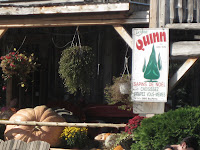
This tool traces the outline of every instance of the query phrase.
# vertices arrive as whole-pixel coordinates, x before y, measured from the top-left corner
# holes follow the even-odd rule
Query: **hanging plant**
[[[82,94],[88,93],[90,90],[90,80],[93,74],[93,71],[94,55],[91,47],[87,46],[82,46],[78,45],[80,46],[73,46],[66,49],[62,51],[61,57],[59,63],[59,68],[58,73],[59,71],[60,76],[63,80],[64,84],[67,89],[68,92],[72,94],[76,95],[79,90]]]
[[[130,85],[129,87],[128,85],[129,89],[124,89],[126,90],[125,93],[122,93],[120,90],[120,85],[124,83],[128,83],[126,84],[131,85],[131,80],[130,76],[132,75],[127,74],[129,75],[124,75],[121,77],[113,77],[113,84],[111,85],[107,85],[104,90],[104,93],[107,100],[108,104],[112,105],[117,104],[123,104],[118,108],[125,109],[129,110],[133,105],[132,101],[130,99],[131,89]]]
[[[131,87],[131,83],[130,80],[131,82],[130,76],[124,76],[126,77],[121,77],[120,81],[119,82],[120,93],[123,94],[129,94],[130,92]]]
[[[35,71],[37,65],[34,58],[34,54],[32,54],[29,56],[24,55],[26,54],[20,53],[14,49],[14,52],[11,52],[5,55],[6,56],[1,56],[1,62],[0,67],[1,67],[3,72],[2,77],[5,81],[9,79],[10,78],[15,77],[19,79],[20,81],[21,86],[24,87],[26,83],[26,80],[28,76],[30,73],[31,72]]]

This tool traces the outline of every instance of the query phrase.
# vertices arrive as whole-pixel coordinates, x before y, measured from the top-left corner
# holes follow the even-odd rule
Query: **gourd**
[[[119,145],[115,147],[114,150],[124,150],[122,146],[120,145]]]
[[[34,126],[16,125],[7,125],[4,134],[5,141],[6,140],[14,139],[21,140],[28,143],[29,142],[39,140],[48,142],[51,146],[52,147],[58,146],[60,143],[60,138],[59,138],[64,128],[65,127],[45,126]],[[29,108],[21,109],[11,116],[10,121],[27,121],[46,122],[65,122],[65,119],[63,118],[55,112],[50,108],[49,108],[44,105],[40,106],[38,106],[34,108]]]

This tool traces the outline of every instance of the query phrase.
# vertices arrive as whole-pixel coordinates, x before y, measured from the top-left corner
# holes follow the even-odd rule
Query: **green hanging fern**
[[[59,71],[60,76],[63,80],[64,84],[67,89],[68,92],[72,94],[76,95],[79,90],[82,94],[84,94],[90,91],[90,85],[89,85],[91,77],[92,77],[93,73],[94,55],[91,47],[85,46],[73,46],[63,50],[59,63],[59,68],[58,73]]]

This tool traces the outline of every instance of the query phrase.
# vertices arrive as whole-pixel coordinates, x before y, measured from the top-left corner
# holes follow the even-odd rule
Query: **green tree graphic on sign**
[[[160,75],[159,69],[160,71],[162,68],[162,64],[160,54],[159,52],[158,59],[158,64],[156,60],[156,55],[154,45],[153,46],[152,51],[150,56],[149,61],[146,67],[146,60],[144,60],[144,64],[143,68],[144,76],[145,79],[150,79],[150,82],[158,82],[154,80],[159,79]]]

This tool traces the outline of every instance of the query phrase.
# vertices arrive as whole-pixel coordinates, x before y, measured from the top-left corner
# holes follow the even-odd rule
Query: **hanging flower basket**
[[[121,94],[129,94],[131,89],[131,83],[129,82],[123,82],[125,83],[120,83],[119,86]]]
[[[87,46],[72,46],[63,50],[59,63],[59,68],[58,73],[59,71],[60,76],[63,80],[63,82],[69,93],[76,95],[79,90],[82,94],[84,94],[90,91],[90,81],[93,75],[94,71],[93,67],[94,63],[94,55],[91,47]]]
[[[104,90],[105,97],[109,105],[118,104],[124,104],[120,106],[121,109],[125,109],[129,110],[132,106],[132,101],[130,99],[131,86],[131,81],[130,76],[132,75],[124,75],[121,77],[113,77],[113,84],[111,85],[106,85],[105,89]]]
[[[0,67],[1,67],[3,72],[2,77],[6,80],[13,77],[14,76],[20,79],[20,80],[22,84],[24,80],[25,81],[29,73],[35,71],[36,67],[36,62],[34,60],[34,56],[32,53],[29,57],[22,53],[20,53],[17,51],[13,52],[11,52],[5,55],[6,56],[1,56],[1,62]]]

